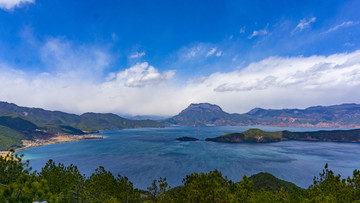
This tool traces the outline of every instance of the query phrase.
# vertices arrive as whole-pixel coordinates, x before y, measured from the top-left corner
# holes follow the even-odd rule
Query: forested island
[[[253,128],[255,129],[250,129],[241,133],[229,133],[218,137],[212,138],[206,138],[206,141],[221,142],[232,142],[230,143],[249,142],[264,143],[273,142],[279,142],[283,140],[291,140],[314,141],[323,141],[346,142],[360,142],[360,129],[346,130],[327,130],[304,132],[295,132],[285,131],[267,132],[259,129]]]
[[[360,170],[354,170],[353,177],[348,177],[344,179],[339,175],[335,175],[333,171],[329,170],[327,164],[319,176],[314,178],[313,184],[306,189],[300,188],[294,184],[277,178],[269,173],[259,173],[248,177],[243,174],[241,182],[233,182],[222,175],[220,171],[216,170],[205,173],[193,173],[184,177],[182,186],[172,187],[167,183],[166,178],[160,178],[153,181],[146,191],[134,188],[132,182],[125,176],[118,175],[114,176],[111,172],[100,166],[89,177],[83,176],[76,166],[72,164],[68,166],[49,160],[40,171],[32,172],[29,167],[29,161],[22,161],[22,156],[10,154],[5,157],[0,157],[0,202],[32,202],[36,201],[59,202],[355,202],[360,200]]]

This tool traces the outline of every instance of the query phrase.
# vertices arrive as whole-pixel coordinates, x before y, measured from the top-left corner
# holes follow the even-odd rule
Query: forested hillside
[[[74,164],[68,166],[49,160],[41,171],[32,173],[28,167],[29,162],[23,162],[21,156],[8,155],[0,158],[0,202],[31,202],[36,201],[59,202],[355,202],[360,201],[360,171],[354,170],[353,177],[343,178],[339,175],[335,175],[326,165],[324,169],[314,180],[313,184],[306,189],[302,189],[289,182],[281,180],[267,173],[259,173],[248,178],[245,174],[240,182],[234,182],[229,180],[216,170],[206,173],[193,173],[183,178],[183,185],[172,188],[167,182],[165,178],[160,178],[154,181],[145,191],[134,188],[132,183],[126,176],[114,175],[101,166],[89,177],[84,176]]]

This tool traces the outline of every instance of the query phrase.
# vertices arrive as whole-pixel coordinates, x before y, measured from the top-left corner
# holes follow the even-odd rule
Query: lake
[[[99,166],[103,166],[115,175],[120,174],[129,178],[137,188],[145,189],[151,185],[152,180],[165,176],[172,187],[182,184],[182,179],[194,172],[208,172],[217,168],[225,176],[234,181],[240,181],[245,173],[249,176],[260,172],[269,172],[281,179],[292,182],[306,189],[313,181],[313,176],[318,176],[327,162],[331,170],[344,176],[351,176],[354,169],[360,169],[360,143],[301,141],[286,141],[275,143],[224,143],[204,142],[205,138],[219,136],[226,133],[244,131],[252,127],[235,126],[207,127],[178,127],[132,129],[105,131],[98,134],[106,137],[101,140],[88,140],[56,144],[43,146],[19,152],[25,155],[25,159],[29,159],[32,167],[37,170],[41,169],[49,159],[68,165],[72,163],[78,166],[80,172],[89,175]],[[273,127],[256,127],[263,130],[270,131],[286,130],[295,131],[310,131],[321,130],[321,128],[295,128]],[[183,136],[197,137],[200,141],[188,142],[182,142],[174,139]]]

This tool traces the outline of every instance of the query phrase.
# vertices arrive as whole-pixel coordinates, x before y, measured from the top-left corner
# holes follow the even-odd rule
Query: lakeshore
[[[15,152],[17,152],[33,148],[41,146],[54,144],[68,142],[78,141],[82,140],[97,139],[104,139],[104,137],[103,136],[95,135],[68,135],[60,134],[56,136],[51,138],[45,139],[24,140],[22,140],[22,147],[15,149]],[[3,157],[7,155],[10,151],[0,151],[0,155]]]

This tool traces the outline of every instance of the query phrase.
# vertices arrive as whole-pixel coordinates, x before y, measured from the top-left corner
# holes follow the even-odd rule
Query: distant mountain
[[[37,124],[46,125],[68,126],[74,128],[78,129],[82,131],[91,132],[95,132],[99,130],[104,130],[119,129],[128,128],[151,127],[160,127],[165,126],[161,123],[150,120],[134,120],[126,119],[114,114],[108,113],[109,114],[93,113],[87,113],[80,115],[72,114],[59,111],[52,111],[46,110],[39,108],[35,108],[21,107],[11,103],[4,102],[0,102],[0,115],[7,115],[12,114],[21,116]]]
[[[16,148],[22,146],[21,140],[25,140],[44,139],[52,137],[59,133],[62,134],[80,135],[85,133],[80,130],[74,128],[70,126],[56,125],[39,125],[34,123],[27,119],[15,114],[11,114],[6,116],[0,116],[0,150],[6,150],[10,148]]]
[[[201,103],[199,104],[192,104],[187,108],[175,116],[165,120],[165,122],[175,125],[198,126],[214,125],[218,126],[235,125],[243,126],[254,125],[260,125],[290,127],[341,127],[360,128],[360,104],[345,104],[330,106],[320,106],[310,107],[306,109],[283,109],[277,110],[256,108],[244,114],[231,114],[223,111],[219,106],[206,103]]]
[[[120,115],[124,118],[132,120],[156,120],[154,121],[162,120],[168,118],[168,116],[151,115],[138,115],[134,116],[128,115]]]
[[[151,120],[132,120],[123,118],[115,114],[109,113],[87,113],[80,115],[79,119],[80,119],[78,123],[72,125],[80,129],[88,129],[105,130],[118,129],[131,128],[154,127],[161,127],[165,126],[161,123]]]
[[[304,109],[284,109],[278,110],[255,108],[246,114],[257,119],[256,125],[265,125],[288,126],[311,127],[349,127],[360,128],[360,104],[340,104],[342,105],[322,106],[317,106],[311,107]]]
[[[175,116],[165,120],[167,123],[176,125],[195,126],[216,126],[233,125],[237,125],[241,124],[246,125],[252,123],[252,119],[250,116],[237,114],[230,114],[225,112],[218,106],[213,104],[205,103],[200,103],[198,104],[192,104]]]

